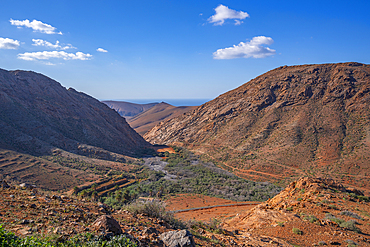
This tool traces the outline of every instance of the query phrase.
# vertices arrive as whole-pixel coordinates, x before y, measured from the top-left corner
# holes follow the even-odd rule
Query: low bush
[[[342,219],[338,218],[333,215],[329,213],[327,214],[326,215],[326,219],[328,219],[338,224],[339,226],[355,232],[359,233],[361,232],[359,228],[356,227],[357,222],[353,220],[346,221]]]
[[[349,247],[354,247],[358,245],[357,243],[352,240],[345,240],[345,243],[346,241],[348,245],[346,246]]]
[[[306,216],[302,219],[309,221],[310,223],[314,223],[318,221],[318,218],[312,215],[308,216]]]
[[[165,207],[165,203],[157,201],[153,201],[141,202],[136,201],[136,202],[126,205],[125,208],[127,210],[134,214],[134,215],[141,214],[147,215],[147,216],[164,220],[166,222],[172,226],[178,228],[185,228],[184,224],[180,221],[174,218],[174,214],[172,212],[166,211]]]
[[[12,233],[5,230],[1,224],[0,227],[0,247],[19,247],[17,246],[25,247],[33,247],[37,246],[44,247],[137,247],[137,244],[131,241],[130,239],[123,235],[115,236],[108,240],[103,240],[98,238],[93,235],[88,233],[84,235],[77,235],[69,239],[62,242],[58,242],[58,238],[48,237],[43,238],[39,238],[34,236],[23,238],[17,237]]]
[[[361,220],[363,220],[363,218],[357,214],[350,211],[343,211],[339,213],[342,215],[344,215],[354,218]]]
[[[296,228],[293,228],[292,231],[293,233],[298,235],[302,235],[303,233],[300,229]]]
[[[350,193],[349,195],[353,198],[357,199],[361,201],[370,202],[370,198],[366,196],[358,195],[354,193]]]

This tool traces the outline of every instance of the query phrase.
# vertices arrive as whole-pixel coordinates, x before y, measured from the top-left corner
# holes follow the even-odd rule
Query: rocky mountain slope
[[[141,148],[151,146],[140,135],[136,133],[118,113],[99,101],[85,94],[71,88],[67,90],[57,82],[43,75],[34,72],[24,71],[12,71],[0,70],[0,148],[9,149],[37,155],[48,153],[55,147],[75,153],[90,153],[103,152],[102,149],[121,154],[132,155]]]
[[[176,107],[164,102],[162,102],[131,118],[127,119],[127,121],[132,128],[140,134],[143,135],[149,130],[162,121],[164,121],[181,115],[197,107],[193,106],[184,106]]]
[[[115,110],[122,116],[128,119],[137,115],[149,109],[158,104],[158,103],[139,104],[121,101],[114,101],[108,100],[110,101],[103,101],[101,102],[107,105],[111,108]]]
[[[211,159],[242,177],[257,180],[266,180],[285,183],[306,174],[317,175],[329,175],[344,183],[370,188],[369,162],[370,158],[370,111],[369,107],[370,85],[370,65],[355,63],[340,63],[335,64],[284,66],[266,73],[233,90],[226,93],[181,116],[162,122],[145,134],[144,138],[154,144],[168,144],[183,145],[200,153],[204,153]]]

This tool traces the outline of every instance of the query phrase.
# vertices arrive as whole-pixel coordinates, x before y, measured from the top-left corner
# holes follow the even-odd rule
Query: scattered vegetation
[[[318,218],[312,215],[308,215],[310,216],[306,216],[302,219],[309,221],[310,223],[314,223],[319,221]]]
[[[284,222],[277,222],[278,226],[283,227],[284,226]]]
[[[218,219],[212,218],[209,222],[205,222],[201,221],[190,220],[185,223],[187,228],[194,230],[197,230],[202,229],[206,231],[211,232],[218,234],[225,234],[225,230],[221,228],[221,221]]]
[[[333,215],[329,213],[327,213],[325,218],[331,220],[333,222],[337,223],[339,226],[355,232],[359,233],[361,232],[359,228],[356,226],[357,222],[353,220],[346,221],[342,219],[338,218]]]
[[[344,215],[354,218],[361,220],[363,220],[363,218],[357,214],[350,211],[343,211],[339,213],[342,215]]]
[[[298,235],[302,235],[303,233],[300,229],[296,228],[293,228],[292,231],[293,233]]]
[[[180,221],[174,218],[174,214],[172,212],[166,211],[164,202],[154,201],[156,200],[152,201],[142,202],[135,202],[125,206],[125,209],[129,211],[135,215],[140,214],[147,215],[147,216],[160,219],[166,222],[173,227],[178,228],[185,228],[184,224]]]
[[[370,202],[370,198],[366,196],[358,195],[354,193],[351,193],[349,194],[352,198],[357,199],[361,201]]]
[[[5,230],[1,224],[0,227],[0,246],[12,247],[16,247],[20,246],[25,247],[32,247],[36,246],[49,247],[76,247],[74,246],[83,247],[122,247],[136,247],[137,245],[128,238],[123,235],[115,236],[108,240],[103,239],[88,233],[84,235],[76,235],[70,239],[66,240],[62,238],[54,236],[44,237],[38,237],[34,236],[22,238],[16,236],[11,232]]]
[[[346,240],[345,243],[346,241],[348,245],[346,246],[350,247],[354,247],[358,245],[357,243],[352,240]]]
[[[237,201],[264,201],[280,192],[281,188],[267,182],[256,182],[250,181],[240,178],[229,172],[217,167],[211,162],[206,163],[202,161],[195,155],[185,149],[174,147],[175,153],[164,152],[159,155],[165,157],[167,164],[164,171],[157,171],[151,170],[145,166],[135,178],[143,180],[142,181],[114,192],[101,200],[103,202],[116,208],[120,208],[124,205],[133,201],[139,197],[160,197],[182,193],[186,193],[203,194],[209,196],[222,198]]]

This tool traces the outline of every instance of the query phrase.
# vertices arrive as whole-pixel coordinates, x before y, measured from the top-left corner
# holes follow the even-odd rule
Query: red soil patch
[[[153,149],[158,153],[162,152],[166,152],[166,151],[170,153],[176,153],[174,149],[171,147],[164,145],[160,145],[156,146],[152,146]]]
[[[203,195],[193,194],[180,194],[170,198],[166,200],[168,210],[176,210],[196,208],[211,206],[219,205],[236,204],[242,204],[247,202],[240,202],[218,198]],[[261,202],[250,202],[256,204],[248,205],[239,205],[213,208],[205,209],[176,213],[175,216],[182,220],[188,220],[193,219],[199,221],[208,221],[214,218],[220,219],[221,218],[227,218],[236,216],[238,213],[243,212],[252,208]]]

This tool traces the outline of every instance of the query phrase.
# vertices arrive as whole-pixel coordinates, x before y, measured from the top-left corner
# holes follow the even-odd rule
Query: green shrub
[[[18,245],[20,241],[19,238],[14,235],[13,233],[9,232],[8,232],[4,229],[2,225],[0,225],[0,246],[4,247],[7,246],[11,247],[15,246],[19,246]]]
[[[219,234],[220,234],[224,232],[222,228],[221,229],[220,225],[222,222],[218,219],[212,218],[208,224],[209,229],[213,232]]]
[[[339,213],[342,215],[344,215],[354,218],[361,220],[363,220],[363,218],[357,214],[350,211],[343,211]]]
[[[300,229],[296,228],[293,228],[292,231],[293,233],[298,235],[302,235],[303,233]]]
[[[166,211],[165,207],[165,203],[156,201],[148,201],[146,202],[135,202],[125,206],[126,210],[127,210],[134,214],[134,215],[141,214],[147,215],[147,216],[164,220],[166,222],[171,225],[175,227],[182,228],[184,228],[184,224],[180,221],[174,218],[174,214],[172,212]]]
[[[329,213],[330,214],[326,214],[326,219],[328,219],[338,224],[339,226],[355,232],[359,233],[361,232],[359,228],[356,227],[357,222],[353,220],[350,220],[346,222],[345,220],[338,218],[333,215]]]
[[[318,221],[318,218],[312,215],[308,216],[306,216],[302,219],[309,221],[310,223],[314,223]]]
[[[3,247],[41,247],[137,247],[137,244],[133,242],[128,238],[123,235],[113,237],[109,240],[103,240],[99,239],[88,233],[84,235],[77,235],[68,240],[62,242],[58,242],[58,239],[54,236],[42,238],[38,238],[34,236],[24,238],[20,238],[14,235],[14,234],[3,229],[2,225],[0,225],[0,246]]]
[[[370,202],[370,198],[366,196],[358,195],[354,193],[350,193],[349,195],[353,198],[358,199],[361,201]]]
[[[345,243],[346,241],[348,245],[346,246],[350,247],[354,247],[358,245],[357,243],[352,240],[345,240]]]
[[[355,232],[360,233],[361,231],[357,226],[356,228],[356,224],[358,224],[357,222],[353,220],[348,220],[350,221],[344,222],[341,224],[339,226]]]

